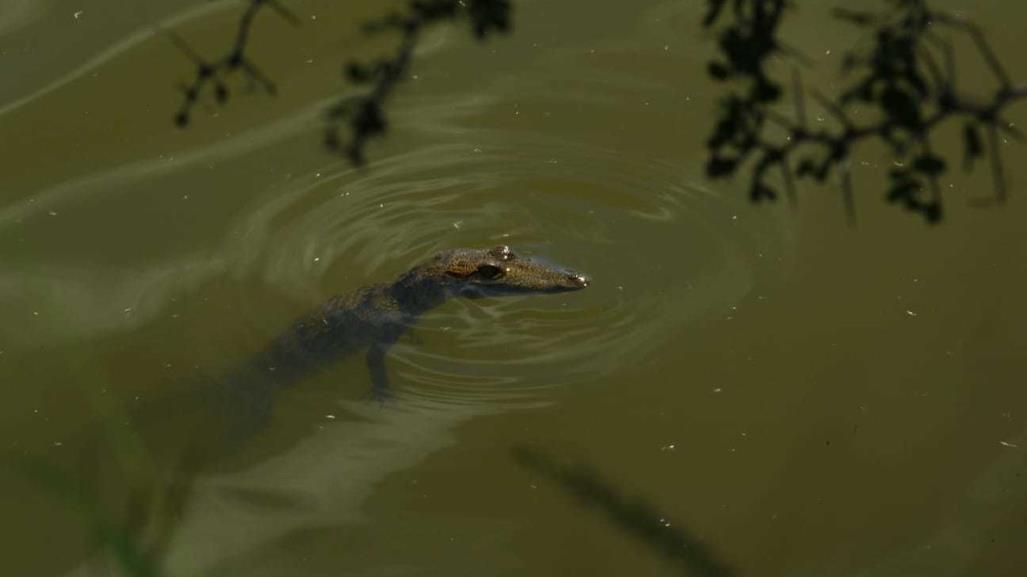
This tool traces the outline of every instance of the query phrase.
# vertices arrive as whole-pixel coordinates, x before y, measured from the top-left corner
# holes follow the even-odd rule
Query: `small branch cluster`
[[[407,75],[415,48],[423,32],[432,25],[442,21],[465,19],[469,21],[476,37],[480,40],[495,32],[507,32],[510,26],[511,8],[509,0],[410,0],[405,9],[364,25],[365,32],[372,34],[395,32],[400,33],[400,42],[389,56],[368,62],[350,61],[345,68],[345,76],[352,83],[366,88],[359,95],[343,97],[328,110],[325,143],[328,148],[345,154],[353,164],[364,164],[364,147],[369,140],[384,133],[387,127],[384,104],[397,86]],[[344,141],[342,133],[348,130],[349,138]]]
[[[811,127],[807,119],[806,94],[796,67],[792,79],[794,118],[774,110],[785,90],[768,72],[774,56],[798,57],[776,37],[789,0],[730,0],[731,10],[726,10],[729,0],[708,0],[707,27],[728,19],[719,36],[720,56],[709,63],[708,72],[716,81],[737,81],[743,88],[723,96],[717,124],[707,143],[709,154],[706,170],[710,177],[727,177],[743,166],[751,166],[750,195],[754,201],[777,199],[778,193],[769,176],[776,171],[790,198],[795,200],[795,179],[806,178],[822,182],[836,174],[851,218],[853,205],[849,158],[855,145],[874,138],[887,144],[894,157],[887,199],[923,216],[930,223],[943,217],[940,178],[949,165],[931,146],[936,129],[948,120],[963,122],[964,166],[969,170],[977,158],[987,155],[991,157],[996,201],[1003,201],[1006,191],[999,148],[999,131],[1021,140],[1023,135],[1002,117],[1009,105],[1027,97],[1027,85],[1014,85],[981,32],[974,24],[929,7],[926,0],[888,0],[889,8],[879,13],[837,9],[835,16],[873,33],[874,41],[868,52],[852,51],[844,57],[844,71],[853,81],[833,100],[814,90],[808,92],[833,118],[835,127]],[[998,88],[984,98],[959,94],[952,43],[942,32],[967,35],[995,79]],[[856,122],[857,111],[875,110],[873,122]],[[783,132],[784,139],[772,137]]]
[[[364,147],[371,138],[382,135],[388,126],[384,112],[384,103],[407,74],[417,44],[426,28],[439,22],[464,19],[470,23],[474,35],[482,40],[495,32],[507,32],[511,26],[511,0],[409,0],[404,8],[365,25],[364,31],[370,34],[398,32],[401,39],[396,49],[387,57],[368,62],[352,61],[345,67],[345,77],[352,83],[367,88],[357,95],[343,97],[329,109],[326,120],[325,143],[331,150],[343,153],[356,165],[364,162]],[[277,91],[274,82],[257,67],[246,53],[255,17],[265,8],[270,8],[291,23],[298,24],[299,20],[277,0],[249,0],[240,18],[233,46],[225,55],[211,62],[202,58],[177,36],[172,34],[171,39],[196,64],[195,74],[190,84],[181,86],[184,96],[174,121],[180,127],[188,126],[194,108],[209,88],[218,104],[224,104],[230,97],[228,80],[233,74],[242,73],[255,85],[272,95]],[[342,132],[350,133],[344,142]]]
[[[299,24],[299,19],[287,9],[277,0],[249,0],[246,8],[240,18],[234,42],[230,50],[218,59],[211,61],[205,59],[192,50],[190,46],[174,33],[169,34],[172,40],[195,64],[195,73],[191,83],[181,86],[183,100],[174,119],[177,126],[184,127],[189,124],[193,110],[209,86],[218,104],[223,104],[228,101],[231,93],[228,81],[230,77],[238,73],[243,75],[254,85],[273,95],[276,91],[276,85],[256,65],[248,56],[246,52],[256,16],[265,8],[270,8],[292,24]]]

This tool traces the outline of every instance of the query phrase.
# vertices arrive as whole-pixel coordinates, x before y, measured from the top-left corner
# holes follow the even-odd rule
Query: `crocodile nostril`
[[[568,274],[568,279],[575,285],[582,288],[587,287],[590,283],[590,279],[584,275],[576,274]]]

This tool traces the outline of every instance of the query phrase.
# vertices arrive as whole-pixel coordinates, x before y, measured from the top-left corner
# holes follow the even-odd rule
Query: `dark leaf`
[[[774,201],[777,197],[777,192],[763,182],[753,180],[750,190],[750,197],[753,202],[760,202],[765,200]]]
[[[758,83],[754,86],[753,93],[753,97],[758,101],[767,103],[776,101],[780,98],[781,90],[777,84],[767,81],[763,81]]]
[[[979,157],[983,154],[983,147],[979,133],[976,127],[971,121],[965,125],[963,134],[964,148],[964,167],[970,170],[975,159]]]
[[[727,79],[730,74],[728,67],[724,64],[719,62],[712,61],[707,65],[707,70],[710,76],[720,81]]]
[[[928,95],[929,90],[927,85],[921,74],[914,68],[911,68],[907,75],[907,79],[914,88],[921,99]]]
[[[707,11],[703,21],[703,27],[710,27],[717,19],[726,3],[726,0],[707,0]]]
[[[907,127],[914,127],[919,125],[921,121],[919,101],[906,92],[893,86],[884,90],[881,97],[881,105],[889,116],[900,124]]]
[[[706,165],[706,172],[708,177],[715,178],[731,175],[737,166],[737,160],[718,156],[713,156],[708,161]]]
[[[814,160],[810,158],[803,158],[799,163],[796,169],[796,173],[799,177],[812,176],[816,173],[816,164]]]
[[[351,121],[351,125],[355,133],[359,137],[382,133],[386,128],[386,122],[379,103],[372,101],[366,101],[361,107],[358,113]]]
[[[832,165],[826,162],[819,164],[814,173],[815,178],[819,182],[825,182],[830,174],[830,169]]]
[[[932,202],[923,206],[921,211],[928,223],[933,224],[940,222],[942,215],[942,208],[939,202]]]
[[[346,66],[345,73],[346,77],[351,81],[355,83],[362,83],[367,81],[371,78],[371,74],[367,67],[357,62],[351,62]]]
[[[471,0],[468,9],[473,29],[477,38],[482,39],[493,31],[504,32],[509,31],[511,10],[509,0]]]
[[[920,189],[920,185],[916,181],[908,180],[895,182],[889,190],[886,198],[890,202],[900,202],[908,206],[912,203],[916,203],[916,197]]]
[[[917,171],[932,176],[937,176],[945,171],[946,163],[944,159],[938,156],[926,153],[914,159],[913,168]]]

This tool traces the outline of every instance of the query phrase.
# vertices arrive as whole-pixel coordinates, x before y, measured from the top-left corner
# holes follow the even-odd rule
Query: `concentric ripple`
[[[386,282],[438,251],[456,247],[507,244],[524,256],[543,258],[590,275],[594,285],[581,292],[472,300],[456,299],[426,314],[389,353],[389,372],[403,402],[494,403],[531,404],[551,400],[554,387],[586,382],[635,363],[649,350],[701,315],[727,310],[750,290],[754,269],[781,248],[781,233],[773,219],[739,219],[744,202],[730,202],[690,182],[687,171],[673,163],[628,159],[612,152],[531,138],[480,133],[477,142],[502,141],[502,146],[437,145],[383,160],[363,171],[335,163],[313,174],[292,180],[244,219],[239,237],[263,249],[250,260],[268,282],[298,294],[334,294],[374,282]]]

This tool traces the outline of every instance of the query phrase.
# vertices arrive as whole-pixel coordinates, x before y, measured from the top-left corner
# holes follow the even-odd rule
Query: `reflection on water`
[[[358,170],[329,156],[319,142],[320,115],[337,86],[340,23],[381,10],[377,3],[295,3],[304,31],[262,28],[262,63],[283,89],[278,99],[242,98],[180,132],[168,126],[177,96],[169,85],[189,63],[141,25],[110,25],[101,47],[45,68],[48,77],[5,94],[0,131],[14,169],[0,172],[0,382],[6,383],[0,418],[7,451],[54,466],[104,514],[86,518],[24,475],[0,476],[0,505],[10,526],[8,569],[22,575],[88,574],[97,561],[147,556],[167,575],[380,574],[647,574],[665,572],[667,557],[698,574],[855,575],[870,571],[1001,574],[1024,558],[1005,538],[1022,529],[1023,395],[1010,385],[1024,369],[1016,339],[1024,325],[1022,262],[1018,205],[987,217],[956,213],[943,229],[927,233],[862,206],[873,231],[847,231],[835,202],[808,194],[796,213],[752,206],[736,190],[713,188],[699,177],[710,104],[696,30],[700,5],[679,2],[593,3],[525,1],[513,37],[482,49],[442,30],[394,101],[391,134],[368,150],[369,165]],[[397,399],[383,407],[367,397],[371,381],[361,354],[327,366],[276,396],[267,422],[239,447],[216,447],[221,416],[205,402],[204,388],[237,369],[301,316],[333,296],[394,278],[441,249],[498,244],[588,272],[594,284],[581,293],[448,302],[421,318],[385,359]],[[636,507],[606,480],[544,457],[580,454],[670,511],[688,511],[688,526],[727,559],[708,553],[685,532],[650,531],[651,507]],[[184,1],[146,19],[178,23],[198,45],[213,47],[234,24],[229,3],[202,15]],[[606,513],[615,523],[592,523],[561,491],[542,491],[525,478],[524,465]],[[821,52],[838,48],[838,36],[810,12],[803,44]],[[140,554],[121,536],[97,552],[90,518],[141,538]],[[18,32],[63,35],[47,13],[21,24]],[[541,448],[518,467],[505,447],[530,444]],[[168,65],[167,81],[137,82]],[[207,448],[200,467],[190,447]],[[1017,44],[999,33],[999,49]],[[868,157],[866,173],[884,170]]]

